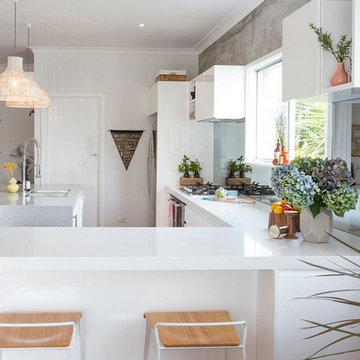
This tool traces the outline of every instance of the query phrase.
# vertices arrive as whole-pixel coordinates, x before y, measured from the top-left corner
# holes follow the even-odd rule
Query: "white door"
[[[81,184],[85,198],[83,216],[83,226],[98,226],[98,219],[99,141],[100,107],[101,103],[99,98],[83,96],[71,96],[64,97],[51,96],[52,106],[41,114],[40,121],[40,126],[36,126],[36,136],[40,139],[42,162],[42,176],[40,180],[41,184]]]

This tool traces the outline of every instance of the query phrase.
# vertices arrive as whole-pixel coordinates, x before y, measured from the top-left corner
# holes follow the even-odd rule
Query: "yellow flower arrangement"
[[[10,178],[13,178],[14,177],[13,172],[14,169],[18,167],[17,166],[15,163],[7,163],[3,165],[3,168],[7,170],[9,174]]]

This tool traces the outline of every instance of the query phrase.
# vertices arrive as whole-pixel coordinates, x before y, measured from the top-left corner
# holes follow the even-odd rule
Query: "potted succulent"
[[[250,165],[244,163],[244,158],[245,157],[241,156],[237,159],[237,171],[239,171],[239,178],[245,178],[245,173],[251,173],[253,169],[252,168]]]
[[[228,161],[227,169],[229,172],[228,178],[233,178],[235,177],[235,173],[239,170],[238,169],[237,161],[232,159]]]
[[[352,44],[352,39],[348,39],[346,35],[342,35],[338,43],[334,46],[332,36],[330,33],[323,30],[322,27],[316,27],[314,24],[310,23],[309,26],[315,33],[320,43],[322,48],[326,51],[331,53],[335,58],[338,64],[337,69],[330,81],[331,85],[334,86],[342,84],[349,82],[349,74],[345,71],[344,64],[344,60],[348,59],[350,63],[350,74],[351,72],[351,62],[350,51]]]
[[[200,173],[202,170],[201,164],[200,163],[198,159],[193,160],[195,161],[190,161],[190,170],[193,174],[194,178],[200,178]]]
[[[190,170],[190,158],[185,155],[184,155],[181,163],[178,167],[178,171],[181,173],[183,173],[183,177],[185,178],[189,178],[190,176],[189,172]]]
[[[329,234],[332,230],[332,214],[343,217],[345,212],[356,208],[359,196],[357,190],[351,187],[353,181],[345,161],[339,158],[333,159],[323,159],[297,158],[290,164],[276,167],[272,172],[271,180],[275,194],[292,204],[298,206],[303,207],[300,218],[300,227],[305,240],[312,242],[329,242]]]

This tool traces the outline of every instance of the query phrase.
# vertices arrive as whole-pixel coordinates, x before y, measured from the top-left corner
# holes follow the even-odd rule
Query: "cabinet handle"
[[[73,218],[75,221],[75,227],[78,227],[78,215],[77,214],[73,216]]]

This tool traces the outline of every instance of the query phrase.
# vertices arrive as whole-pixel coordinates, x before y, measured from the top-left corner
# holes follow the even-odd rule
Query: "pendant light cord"
[[[27,24],[28,33],[27,34],[27,70],[29,73],[30,69],[30,29],[31,25],[29,24]]]
[[[16,27],[17,10],[17,3],[18,2],[14,1],[14,55],[16,55]]]

